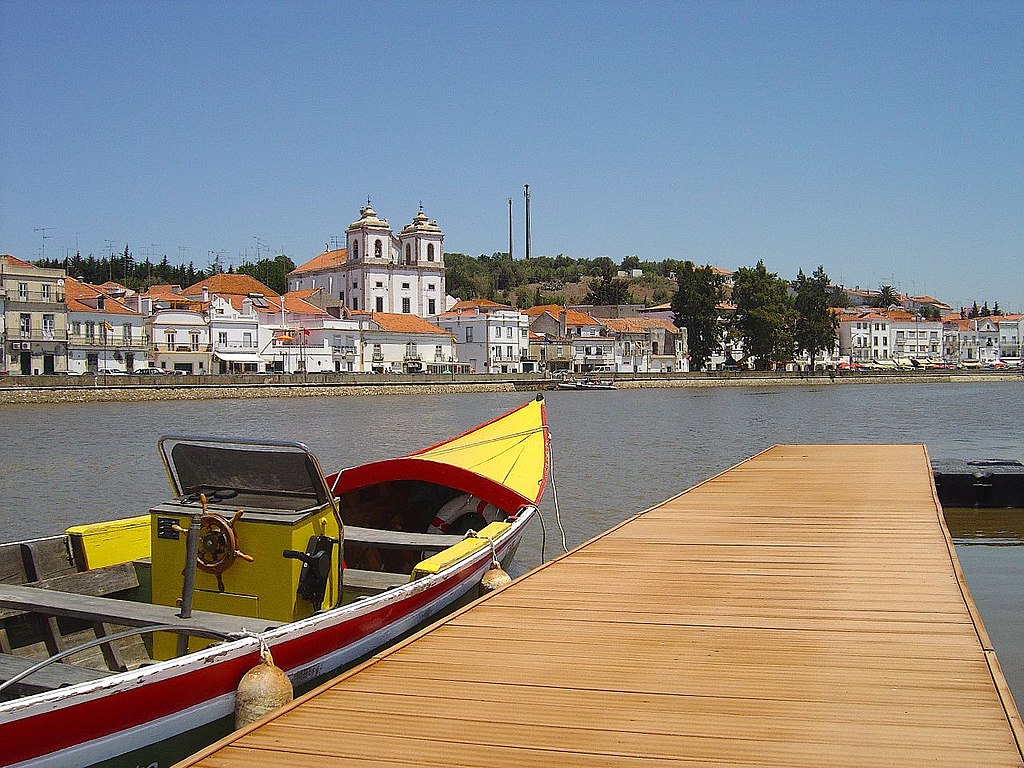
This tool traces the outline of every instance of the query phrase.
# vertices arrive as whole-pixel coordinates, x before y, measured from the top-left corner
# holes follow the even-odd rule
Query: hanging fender
[[[463,515],[476,513],[482,516],[487,523],[504,520],[507,515],[497,506],[472,495],[464,494],[451,500],[439,509],[427,528],[427,533],[447,533],[450,526]]]

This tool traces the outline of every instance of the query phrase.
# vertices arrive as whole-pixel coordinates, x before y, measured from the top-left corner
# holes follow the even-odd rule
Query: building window
[[[469,343],[473,342],[473,327],[466,327],[465,332],[465,342]]]
[[[41,287],[42,295],[42,299],[45,301],[51,301],[51,285],[47,283],[43,283]]]
[[[514,359],[514,355],[513,348],[512,346],[507,346],[506,348],[507,354],[507,358],[511,360],[512,359]]]
[[[384,301],[383,297],[379,296],[375,298],[375,307],[377,312],[383,312],[384,306]]]
[[[429,283],[427,287],[428,291],[434,291],[435,289],[435,284],[431,283]]]
[[[228,336],[227,332],[218,332],[218,345],[222,346],[226,346],[228,342]]]
[[[383,288],[383,283],[382,281],[378,281],[376,282],[375,283],[375,287],[378,288]]]
[[[432,315],[436,314],[436,300],[432,298],[428,300],[428,314]]]
[[[410,342],[406,344],[405,355],[407,359],[418,359],[417,347],[415,343]]]
[[[405,249],[406,263],[411,264],[412,263],[411,250],[411,245],[407,243]]]
[[[406,282],[402,283],[402,289],[405,290],[409,290],[410,288],[410,283]]]
[[[358,261],[359,255],[359,245],[358,240],[353,240],[353,259]]]
[[[431,262],[434,261],[434,244],[429,242],[427,249],[427,260]]]
[[[376,238],[374,246],[374,254],[377,259],[382,258],[382,241]]]
[[[195,333],[190,335],[191,349],[194,351],[200,351],[200,335]]]
[[[441,361],[443,357],[442,349],[442,345],[435,345],[435,361]]]
[[[20,301],[28,301],[28,283],[18,283],[18,297]]]
[[[255,346],[253,342],[253,336],[251,332],[243,332],[243,347],[250,348]]]
[[[402,300],[402,312],[406,314],[411,313],[411,303],[410,298],[404,297]]]
[[[166,331],[165,334],[166,344],[169,349],[173,350],[174,344],[175,346],[176,336],[174,331]],[[86,322],[86,336],[89,337],[92,335],[89,329],[90,323]]]
[[[358,311],[359,307],[359,304],[358,297],[354,296],[352,298],[352,309]]]
[[[55,315],[51,314],[44,314],[42,317],[42,330],[44,337],[53,338],[55,331]]]
[[[72,321],[71,326],[72,334],[76,336],[81,334],[81,321]]]
[[[132,343],[132,326],[129,324],[122,324],[122,337],[125,344],[129,344]]]

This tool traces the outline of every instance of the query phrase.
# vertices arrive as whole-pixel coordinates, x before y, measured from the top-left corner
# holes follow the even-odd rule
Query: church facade
[[[386,219],[379,218],[369,203],[360,210],[360,218],[346,229],[346,247],[327,251],[296,268],[288,277],[288,291],[319,289],[330,298],[329,304],[355,311],[411,314],[426,317],[445,312],[446,287],[442,229],[421,208],[413,220],[395,235]]]

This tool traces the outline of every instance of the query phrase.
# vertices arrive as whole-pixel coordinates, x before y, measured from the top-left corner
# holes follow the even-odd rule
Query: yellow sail
[[[543,401],[538,399],[452,439],[415,453],[411,457],[465,469],[505,486],[532,502],[536,502],[542,494],[547,477],[548,457],[548,435]]]

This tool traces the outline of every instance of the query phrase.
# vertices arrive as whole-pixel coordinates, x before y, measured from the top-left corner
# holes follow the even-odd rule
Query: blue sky
[[[1024,4],[1018,2],[576,3],[51,2],[4,0],[0,10],[0,252],[38,259],[45,226],[47,257],[76,248],[102,256],[109,239],[116,249],[208,265],[211,251],[235,265],[260,242],[302,264],[354,220],[366,198],[397,228],[410,221],[420,201],[446,232],[446,249],[477,254],[507,249],[507,197],[514,198],[517,257],[523,255],[523,183],[530,183],[533,254],[687,259],[729,268],[764,262],[785,278],[823,264],[834,281],[871,288],[883,283],[959,305],[976,299],[1024,309]]]

